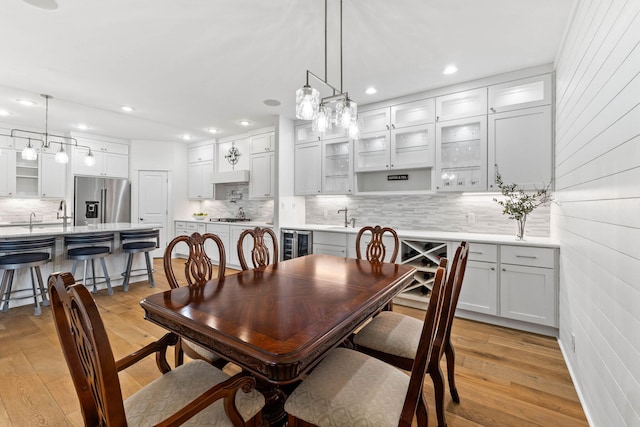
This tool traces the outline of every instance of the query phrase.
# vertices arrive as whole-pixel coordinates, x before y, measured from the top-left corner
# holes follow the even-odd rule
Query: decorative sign
[[[387,180],[390,181],[407,181],[408,179],[408,174],[398,174],[396,175],[387,175]]]
[[[241,154],[237,148],[233,145],[232,145],[229,150],[225,157],[229,163],[233,166],[234,166],[238,163],[239,159],[239,157]]]

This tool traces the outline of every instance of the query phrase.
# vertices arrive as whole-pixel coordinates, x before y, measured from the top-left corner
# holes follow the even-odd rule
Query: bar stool
[[[35,308],[34,315],[38,317],[41,313],[41,305],[48,307],[49,303],[43,281],[40,266],[50,262],[55,246],[55,238],[38,239],[14,241],[0,241],[0,253],[8,253],[0,257],[0,269],[4,271],[0,288],[0,302],[3,312],[8,311],[10,299],[19,299],[30,298],[31,296],[18,297],[10,298],[12,291],[13,280],[15,271],[24,268],[29,268],[31,277],[33,295]],[[38,283],[39,291],[36,287],[36,279]],[[41,297],[42,303],[39,302],[38,297]],[[27,290],[25,289],[15,291],[17,292]]]
[[[159,248],[160,236],[160,230],[143,230],[141,231],[134,231],[120,232],[121,248],[123,253],[128,253],[128,258],[125,272],[122,274],[123,278],[123,288],[124,292],[128,291],[131,274],[132,271],[138,271],[143,269],[132,269],[133,256],[138,253],[145,253],[146,269],[150,287],[155,287],[153,276],[153,271],[149,252]],[[155,241],[149,240],[150,239],[155,239]]]
[[[91,261],[93,293],[97,292],[96,281],[96,277],[105,279],[109,295],[113,295],[113,291],[104,258],[113,252],[113,245],[115,238],[114,233],[98,233],[87,235],[71,235],[65,236],[65,247],[68,259],[73,261],[71,273],[75,278],[75,274],[79,260],[84,262],[83,277],[82,283],[86,286],[87,261]],[[100,259],[104,276],[95,276],[95,259]],[[100,245],[108,243],[108,246]]]

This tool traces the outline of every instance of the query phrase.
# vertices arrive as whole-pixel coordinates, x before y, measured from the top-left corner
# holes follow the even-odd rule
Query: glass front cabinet
[[[323,173],[322,180],[322,194],[352,194],[353,172],[353,164],[351,158],[351,148],[350,140],[345,138],[337,138],[339,139],[322,140],[322,169]]]
[[[441,191],[485,191],[487,187],[487,120],[486,115],[468,118],[436,123],[436,190]]]

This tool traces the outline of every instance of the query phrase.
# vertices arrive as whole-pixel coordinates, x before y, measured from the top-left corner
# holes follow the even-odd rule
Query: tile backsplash
[[[0,198],[0,223],[7,223],[16,222],[29,223],[30,215],[32,211],[36,214],[35,221],[53,222],[57,221],[56,216],[61,199],[53,200],[26,199],[8,198]]]
[[[248,194],[248,187],[245,183],[236,185],[226,184],[224,190],[226,193],[227,200],[205,200],[200,203],[200,211],[208,214],[209,218],[230,218],[235,217],[240,207],[244,210],[246,218],[260,222],[273,222],[273,216],[274,208],[273,199],[263,200],[250,200]],[[230,199],[238,199],[234,202]]]
[[[384,196],[306,196],[306,223],[321,224],[344,225],[344,214],[336,212],[347,206],[349,218],[356,218],[356,228],[360,226],[380,224],[398,229],[433,230],[452,232],[463,232],[497,234],[516,234],[516,222],[502,214],[502,208],[492,198],[502,198],[499,194],[436,194],[430,195]],[[546,237],[550,236],[550,206],[541,206],[528,216],[526,227],[526,235],[531,236]],[[473,223],[468,219],[471,215]]]

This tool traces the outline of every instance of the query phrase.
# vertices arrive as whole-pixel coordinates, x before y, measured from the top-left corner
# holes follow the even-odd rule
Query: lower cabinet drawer
[[[313,254],[319,254],[332,255],[342,257],[346,257],[346,246],[340,246],[323,244],[313,243]]]
[[[554,268],[554,258],[555,250],[551,248],[528,247],[520,246],[509,246],[503,245],[501,248],[501,263],[506,264],[521,265],[537,267]]]

